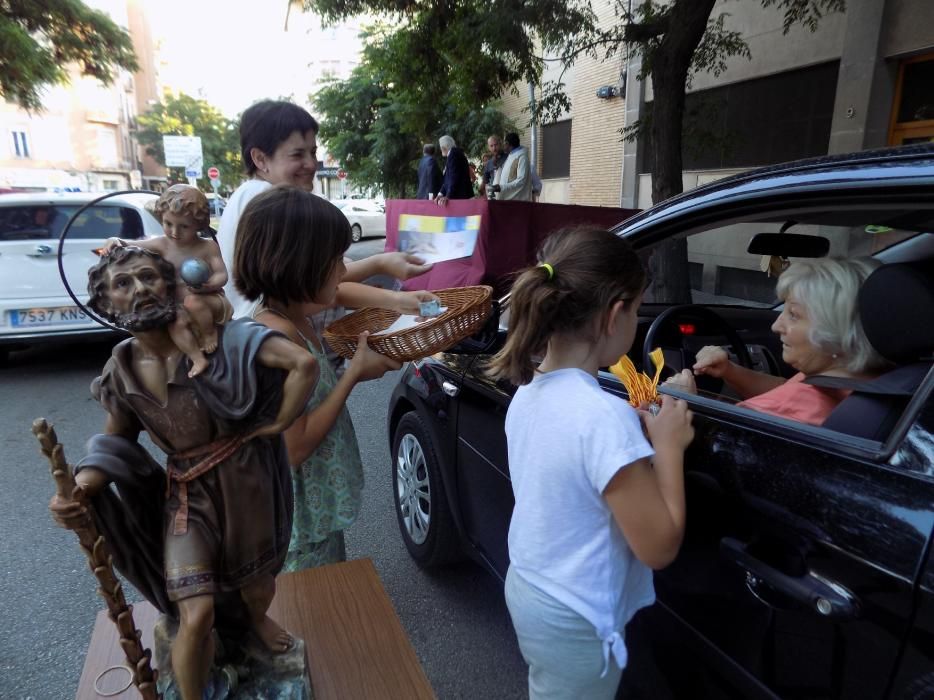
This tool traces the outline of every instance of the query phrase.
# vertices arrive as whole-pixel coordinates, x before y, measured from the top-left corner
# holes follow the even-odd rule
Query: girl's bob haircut
[[[248,203],[239,220],[233,263],[233,277],[236,289],[249,300],[270,299],[283,303],[297,302],[304,303],[313,302],[351,242],[350,225],[344,214],[327,200],[293,186],[277,186],[259,195]]]

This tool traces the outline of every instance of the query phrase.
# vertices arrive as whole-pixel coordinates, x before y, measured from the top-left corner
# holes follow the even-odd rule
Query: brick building
[[[757,0],[719,2],[711,14],[729,13],[726,27],[743,34],[753,58],[732,58],[722,75],[695,75],[688,93],[685,121],[689,127],[702,127],[717,139],[687,141],[684,156],[684,189],[749,168],[811,156],[934,139],[934,5],[928,0],[848,0],[846,12],[825,16],[815,33],[797,25],[784,35],[781,10],[763,7]],[[645,142],[622,144],[620,130],[635,121],[653,99],[650,86],[636,79],[640,64],[621,51],[607,61],[584,58],[568,69],[563,78],[572,101],[571,111],[556,122],[528,130],[523,142],[534,146],[537,168],[544,182],[543,201],[609,206],[644,207],[651,205],[651,158]],[[528,89],[519,89],[520,96],[509,95],[502,101],[504,111],[519,123],[527,120]],[[594,8],[602,22],[616,22],[613,1],[594,0]],[[552,66],[542,80],[558,76],[561,67]]]

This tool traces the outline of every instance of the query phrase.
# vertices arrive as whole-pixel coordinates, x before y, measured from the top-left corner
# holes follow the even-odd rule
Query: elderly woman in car
[[[779,277],[776,290],[785,307],[771,328],[781,339],[783,360],[799,372],[788,380],[745,368],[730,361],[725,350],[718,346],[705,346],[697,353],[693,371],[686,369],[665,383],[696,394],[694,375],[706,375],[722,379],[745,399],[738,405],[813,425],[821,425],[838,403],[847,395],[846,391],[822,388],[804,383],[806,378],[816,375],[861,379],[872,378],[886,369],[888,364],[869,343],[863,331],[857,308],[857,293],[862,284],[879,263],[871,259],[822,259],[801,259],[793,263]]]

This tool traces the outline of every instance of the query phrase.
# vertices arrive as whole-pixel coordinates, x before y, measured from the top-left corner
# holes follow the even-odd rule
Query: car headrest
[[[930,275],[907,263],[886,264],[872,272],[858,292],[858,308],[864,331],[871,345],[886,359],[897,364],[903,364],[931,358],[934,348],[934,281]]]

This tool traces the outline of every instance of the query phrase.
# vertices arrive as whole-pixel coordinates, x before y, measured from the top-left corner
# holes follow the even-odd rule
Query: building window
[[[30,158],[30,153],[28,139],[25,131],[13,130],[15,131],[11,131],[12,143],[12,150],[15,156],[19,158]]]
[[[542,126],[542,171],[541,175],[542,179],[567,178],[570,174],[571,130],[571,119]]]
[[[839,68],[839,61],[827,63],[686,94],[682,136],[684,170],[705,170],[762,166],[827,154]],[[652,147],[646,142],[645,155],[645,171],[653,173]],[[651,102],[646,107],[651,112]]]
[[[101,125],[96,127],[97,153],[97,161],[101,166],[113,168],[117,167],[119,163],[117,139],[115,128]]]
[[[899,67],[890,133],[889,144],[900,145],[915,143],[924,143],[934,141],[934,54],[926,54],[903,61]]]

